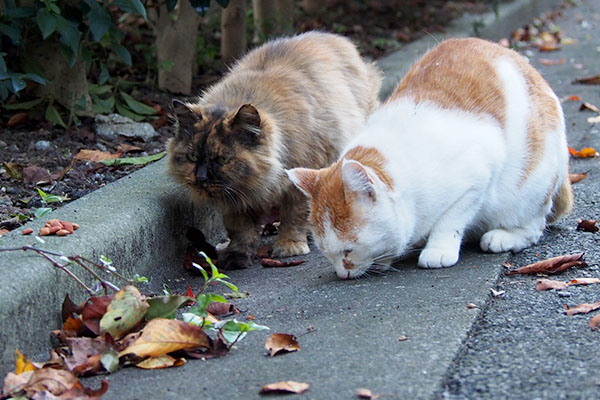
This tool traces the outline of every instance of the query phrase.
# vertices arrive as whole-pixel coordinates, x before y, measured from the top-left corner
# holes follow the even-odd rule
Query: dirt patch
[[[120,136],[113,140],[105,140],[97,136],[93,119],[84,119],[81,125],[65,130],[54,127],[47,122],[33,119],[26,120],[12,128],[7,128],[7,122],[15,113],[5,113],[0,119],[0,235],[17,228],[32,218],[37,208],[46,207],[54,209],[69,201],[79,198],[142,167],[126,166],[108,167],[100,163],[75,160],[75,155],[82,149],[101,150],[112,154],[122,150],[124,156],[140,156],[153,154],[163,151],[166,143],[173,133],[172,127],[167,123],[158,127],[159,137],[147,142]],[[314,29],[339,33],[349,37],[357,44],[362,54],[375,59],[394,51],[404,42],[409,42],[427,34],[442,32],[449,21],[465,12],[480,12],[490,9],[495,0],[456,1],[432,0],[397,0],[388,2],[374,1],[332,1],[326,13],[317,17],[297,13],[295,24],[298,32]],[[219,79],[218,59],[212,57],[202,66],[194,84],[194,92],[199,93],[201,89]],[[136,98],[152,105],[159,105],[167,111],[172,96],[141,84],[143,93],[137,93]],[[218,30],[204,32],[206,50],[218,48]],[[67,197],[66,201],[47,204],[43,202],[37,187],[46,193]],[[144,59],[143,54],[133,53],[134,59]],[[127,150],[134,146],[134,150],[123,151],[123,145]]]

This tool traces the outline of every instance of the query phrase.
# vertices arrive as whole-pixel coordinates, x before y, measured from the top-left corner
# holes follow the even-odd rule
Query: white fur
[[[503,85],[507,104],[507,117],[505,130],[491,117],[455,110],[445,110],[431,103],[416,104],[408,98],[400,98],[385,104],[372,114],[359,136],[352,140],[344,153],[355,146],[376,147],[386,158],[385,171],[391,176],[394,188],[391,192],[372,170],[368,173],[372,184],[354,168],[342,173],[346,187],[356,191],[372,187],[376,195],[375,201],[365,197],[358,202],[366,224],[357,229],[358,239],[352,242],[341,240],[330,224],[326,223],[324,237],[314,234],[317,243],[333,264],[339,277],[346,278],[363,275],[378,257],[401,256],[425,238],[427,242],[419,257],[419,266],[427,268],[449,267],[458,261],[461,242],[466,232],[476,231],[481,236],[480,246],[485,252],[518,251],[537,242],[543,231],[552,204],[546,204],[548,193],[556,193],[565,176],[568,159],[564,125],[547,135],[544,158],[525,181],[523,176],[527,153],[527,124],[531,107],[525,80],[511,59],[499,59],[495,65],[498,78]],[[357,268],[350,270],[344,268],[342,262],[346,249],[353,249],[347,257]],[[344,161],[344,165],[352,163],[361,164],[356,161]]]

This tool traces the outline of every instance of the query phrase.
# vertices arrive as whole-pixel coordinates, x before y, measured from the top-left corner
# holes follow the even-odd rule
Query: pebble
[[[13,152],[17,152],[19,151],[19,147],[17,145],[13,144],[8,147],[8,151]]]
[[[558,294],[558,296],[563,298],[570,297],[572,293],[564,291],[559,291]]]
[[[45,140],[40,140],[35,143],[34,148],[39,151],[45,151],[51,148],[51,144],[49,141]]]
[[[8,146],[7,143],[1,140],[0,141],[0,149],[6,148]]]

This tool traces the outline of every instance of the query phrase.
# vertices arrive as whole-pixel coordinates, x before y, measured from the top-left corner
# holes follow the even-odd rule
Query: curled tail
[[[574,201],[573,193],[570,181],[569,175],[567,174],[558,190],[554,196],[552,200],[552,206],[551,213],[549,214],[547,219],[549,223],[555,222],[557,220],[561,217],[568,214],[572,211],[573,207]]]

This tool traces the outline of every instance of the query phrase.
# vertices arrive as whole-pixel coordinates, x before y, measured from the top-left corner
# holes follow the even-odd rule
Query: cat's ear
[[[315,184],[317,180],[318,175],[318,171],[313,169],[301,168],[296,168],[287,170],[286,171],[289,178],[299,190],[307,196],[307,197],[312,198],[314,191]]]
[[[251,104],[245,104],[240,107],[233,118],[230,123],[231,128],[240,128],[244,131],[252,134],[257,137],[261,135],[261,118],[259,113],[257,109]]]
[[[370,199],[375,200],[375,189],[374,182],[367,170],[360,162],[353,160],[348,160],[344,159],[342,163],[342,179],[344,183],[344,190],[356,193],[359,193]]]
[[[192,107],[190,103],[183,102],[179,100],[173,99],[171,104],[172,112],[172,116],[177,124],[178,128],[178,133],[181,135],[189,135],[193,134],[193,128],[196,123],[202,119],[202,115],[198,109]]]

